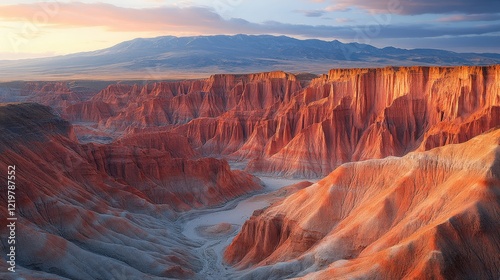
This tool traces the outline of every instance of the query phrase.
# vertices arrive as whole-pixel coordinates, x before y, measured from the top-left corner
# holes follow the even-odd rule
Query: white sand
[[[190,211],[182,220],[182,231],[186,238],[201,244],[201,247],[197,251],[204,262],[204,268],[198,275],[204,279],[229,279],[234,277],[236,272],[231,267],[224,265],[222,256],[225,249],[240,230],[242,225],[252,215],[255,210],[261,209],[267,207],[271,204],[271,199],[255,199],[256,197],[261,196],[265,197],[265,194],[275,191],[283,187],[303,181],[303,179],[288,179],[265,177],[259,177],[265,185],[263,192],[253,196],[248,196],[243,199],[237,199],[219,208],[214,209]],[[203,232],[207,229],[215,229],[225,224],[230,224],[235,230],[226,234],[220,234],[208,235]]]

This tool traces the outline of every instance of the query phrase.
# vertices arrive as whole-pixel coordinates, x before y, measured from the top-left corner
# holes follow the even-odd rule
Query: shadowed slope
[[[16,165],[16,174],[17,258],[19,275],[46,277],[47,273],[73,279],[107,279],[129,277],[137,279],[150,279],[160,277],[186,278],[193,275],[202,268],[200,260],[189,251],[195,244],[181,236],[179,227],[174,221],[177,211],[217,205],[236,197],[261,188],[257,178],[240,171],[231,171],[227,162],[210,158],[190,159],[193,154],[189,148],[179,149],[175,154],[146,141],[141,148],[137,146],[82,144],[76,143],[69,123],[54,115],[48,107],[35,104],[13,104],[0,107],[0,170],[7,170],[8,165]],[[0,214],[2,228],[0,232],[2,252],[6,252],[6,207],[2,207]],[[3,204],[7,204],[5,185],[0,197]],[[6,171],[0,177],[6,183]]]

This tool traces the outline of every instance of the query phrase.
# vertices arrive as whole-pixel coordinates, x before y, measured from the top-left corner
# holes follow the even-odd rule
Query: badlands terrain
[[[55,279],[280,279],[500,279],[500,65],[487,66],[357,68],[332,70],[323,75],[268,72],[249,74],[220,74],[204,79],[143,83],[74,81],[54,82],[2,82],[0,89],[0,177],[5,183],[8,165],[16,165],[17,242],[16,274],[7,273],[7,262],[0,262],[0,278]],[[7,251],[7,209],[0,209],[2,255]],[[1,191],[1,204],[7,205],[7,191]]]

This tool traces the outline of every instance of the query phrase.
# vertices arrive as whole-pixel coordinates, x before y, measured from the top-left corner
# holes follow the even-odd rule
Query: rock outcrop
[[[227,262],[241,268],[251,267],[243,279],[277,279],[302,276],[306,279],[342,279],[346,278],[385,279],[417,278],[422,279],[497,279],[500,275],[500,230],[498,222],[500,218],[499,192],[500,188],[500,130],[497,129],[461,144],[449,145],[424,152],[413,152],[401,158],[392,157],[345,164],[317,183],[288,197],[282,202],[254,214],[244,225],[241,231],[224,253]]]
[[[262,156],[250,163],[249,170],[269,172],[287,175],[306,175],[319,176],[327,174],[342,163],[391,156],[401,156],[422,146],[424,150],[450,143],[460,143],[499,125],[498,108],[500,100],[500,66],[488,67],[404,67],[396,68],[331,70],[329,74],[313,80],[308,88],[298,93],[291,103],[281,107],[274,118],[276,130],[263,150]]]
[[[300,88],[300,81],[296,81],[295,76],[282,72],[265,73],[245,75],[215,75],[208,79],[176,82],[164,82],[149,84],[142,87],[136,85],[132,86],[123,84],[110,85],[88,101],[67,107],[64,116],[70,120],[98,122],[102,128],[125,129],[131,127],[146,127],[165,126],[171,124],[184,124],[194,119],[201,118],[215,118],[230,110],[237,108],[238,111],[249,111],[266,109],[277,102],[282,101]]]
[[[151,138],[147,134],[123,139],[119,142],[107,145],[77,143],[72,126],[66,121],[55,115],[50,108],[37,104],[9,104],[0,106],[0,170],[8,170],[7,166],[15,166],[17,234],[17,255],[18,275],[48,277],[43,273],[74,279],[107,279],[120,278],[124,275],[138,279],[161,277],[185,278],[193,275],[202,268],[199,258],[188,251],[194,244],[180,235],[180,228],[173,222],[179,211],[215,206],[261,188],[258,179],[242,171],[231,171],[227,162],[223,160],[197,157],[194,151],[178,135],[162,140],[178,142],[171,146]],[[0,231],[0,244],[2,253],[7,251],[7,209],[3,206],[0,210],[0,219],[3,225]],[[1,203],[7,206],[7,191],[1,191],[0,198]],[[2,181],[7,182],[5,171],[0,177]],[[0,273],[0,278],[10,277]]]
[[[242,195],[261,189],[260,181],[244,171],[231,170],[225,158],[247,163],[246,171],[283,176],[306,177],[327,177],[312,186],[304,182],[267,195],[274,204],[266,209],[255,211],[225,252],[225,260],[242,271],[244,278],[257,279],[300,277],[319,279],[356,278],[468,278],[499,279],[500,253],[499,226],[500,65],[479,67],[390,67],[374,69],[335,69],[322,76],[299,75],[277,72],[240,75],[214,75],[207,79],[153,83],[142,86],[121,83],[110,85],[92,97],[75,94],[65,83],[28,83],[24,95],[53,107],[62,117],[47,107],[36,104],[7,104],[0,106],[0,170],[16,165],[18,230],[20,277],[102,278],[111,279],[126,275],[133,279],[195,277],[202,267],[198,244],[184,237],[175,219],[185,211],[216,206]],[[235,225],[221,224],[205,233],[230,233]],[[0,230],[0,247],[6,251],[6,228],[4,224]],[[0,209],[0,221],[7,221],[6,207]],[[7,192],[0,192],[0,202],[6,204]],[[0,179],[6,181],[4,172]]]
[[[63,109],[74,104],[86,101],[99,92],[100,88],[100,84],[105,82],[65,81],[67,82],[21,82],[17,83],[20,84],[18,89],[15,87],[10,89],[14,91],[18,90],[17,101],[34,102],[52,107],[54,109],[58,112],[62,112]]]
[[[156,83],[142,87],[118,84],[110,86],[88,101],[66,107],[63,115],[71,120],[96,122],[101,130],[114,131],[121,135],[125,133],[133,133],[134,129],[147,130],[153,127],[179,134],[188,139],[195,149],[203,155],[222,155],[232,159],[249,161],[248,170],[254,172],[297,177],[320,177],[326,175],[342,163],[391,156],[400,156],[415,150],[425,150],[451,143],[460,143],[499,125],[498,109],[500,105],[500,65],[479,67],[392,67],[372,69],[335,69],[310,81],[304,81],[291,74],[281,72],[241,75],[215,75],[205,80]]]

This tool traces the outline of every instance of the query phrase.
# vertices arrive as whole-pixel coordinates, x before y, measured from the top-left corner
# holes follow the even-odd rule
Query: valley
[[[500,65],[443,67],[429,66],[333,69],[324,74],[295,74],[279,71],[244,74],[218,74],[202,79],[149,82],[141,84],[132,82],[47,81],[6,83],[1,85],[0,128],[0,171],[16,164],[18,210],[18,277],[39,279],[122,279],[124,274],[130,279],[338,279],[346,278],[493,279],[500,275],[500,260],[491,256],[499,255],[500,187]],[[6,226],[2,226],[0,247],[6,252]],[[0,217],[3,224],[9,214],[2,207]],[[1,192],[0,201],[7,202],[6,192]],[[0,272],[0,279],[10,277],[5,271]]]
[[[204,262],[203,268],[199,273],[201,279],[225,279],[236,278],[240,273],[224,262],[223,255],[225,248],[229,245],[236,234],[240,231],[243,224],[251,216],[254,211],[266,208],[275,200],[280,197],[278,191],[283,187],[296,184],[303,182],[301,188],[292,189],[287,195],[288,195],[312,183],[300,180],[283,179],[279,179],[267,177],[260,177],[265,187],[261,192],[237,199],[219,208],[206,210],[195,210],[184,214],[179,219],[182,229],[182,234],[192,241],[199,243],[200,247],[196,250]],[[211,233],[209,229],[215,229]]]
[[[123,1],[99,0],[9,0],[0,2],[0,276],[0,280],[366,280],[500,280],[500,0],[418,0],[302,0],[280,1],[255,0]]]

